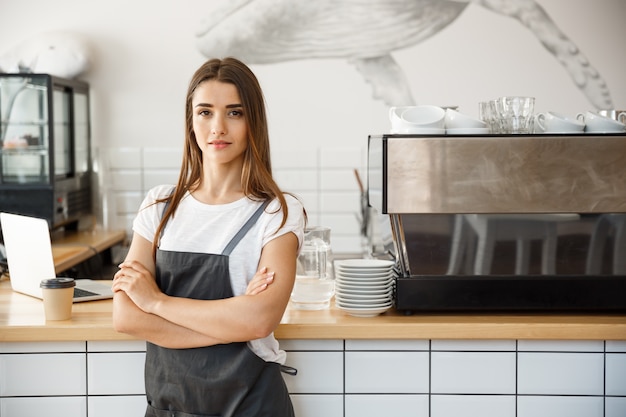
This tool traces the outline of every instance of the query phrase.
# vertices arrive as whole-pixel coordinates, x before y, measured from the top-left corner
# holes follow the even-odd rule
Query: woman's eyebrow
[[[214,107],[214,105],[210,103],[199,103],[194,106],[195,107]],[[241,108],[243,107],[242,104],[236,103],[237,104],[232,104],[226,105],[226,108]]]

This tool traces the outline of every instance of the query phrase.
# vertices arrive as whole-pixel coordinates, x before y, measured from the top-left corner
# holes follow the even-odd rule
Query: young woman
[[[181,172],[176,186],[158,186],[149,191],[133,224],[134,234],[127,257],[114,277],[113,288],[115,292],[113,318],[116,330],[147,340],[145,379],[148,404],[146,416],[293,416],[293,409],[281,373],[285,358],[273,334],[286,308],[295,279],[296,259],[301,246],[306,218],[302,205],[293,196],[283,193],[272,178],[267,122],[262,91],[256,78],[247,66],[233,58],[210,60],[198,69],[190,82],[186,102],[186,137]]]

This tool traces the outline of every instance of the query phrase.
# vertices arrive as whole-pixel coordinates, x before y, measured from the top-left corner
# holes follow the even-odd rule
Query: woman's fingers
[[[267,268],[263,267],[256,273],[248,285],[246,291],[246,295],[254,295],[258,294],[263,291],[273,282],[274,276],[274,272],[267,272]]]

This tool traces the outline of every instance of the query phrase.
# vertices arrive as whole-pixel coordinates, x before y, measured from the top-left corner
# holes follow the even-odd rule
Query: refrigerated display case
[[[91,213],[91,165],[89,99],[89,85],[81,81],[64,79],[47,74],[0,74],[0,211],[29,215],[47,219],[51,229],[61,226],[74,227],[81,217]]]

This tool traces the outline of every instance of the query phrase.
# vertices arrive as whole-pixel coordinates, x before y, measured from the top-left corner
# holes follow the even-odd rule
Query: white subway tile
[[[91,341],[87,342],[87,351],[91,353],[92,352],[146,352],[146,342],[139,340],[130,340],[128,341]]]
[[[333,340],[311,339],[284,339],[280,341],[280,348],[286,351],[343,351],[344,340]],[[289,361],[289,352],[288,354],[287,361]]]
[[[321,211],[324,213],[360,213],[360,197],[358,191],[350,192],[324,191],[321,195]]]
[[[82,396],[78,397],[42,397],[0,398],[0,415],[14,417],[31,417],[35,416],[58,417],[87,417],[87,397]]]
[[[369,394],[367,395],[346,395],[345,400],[345,417],[378,417],[382,416],[405,417],[429,417],[428,395],[382,395],[378,394],[374,395]]]
[[[449,417],[453,416],[474,417],[516,417],[516,404],[514,395],[433,395],[431,398],[431,406],[430,417]]]
[[[346,347],[346,351],[424,351],[428,351],[429,347],[429,343],[428,340],[345,340]]]
[[[322,217],[325,225],[331,228],[331,242],[333,235],[347,235],[354,236],[360,234],[360,224],[355,213],[331,214],[326,214],[322,213]]]
[[[604,352],[604,342],[601,340],[538,340],[518,340],[518,351],[522,352],[523,351],[568,352]]]
[[[617,395],[626,396],[626,353],[606,353],[606,386],[605,391],[606,395]]]
[[[85,342],[72,342],[69,341],[65,342],[0,342],[0,353],[36,353],[85,352],[86,348]]]
[[[87,355],[88,369],[88,395],[136,395],[145,393],[144,382],[144,375],[145,353],[141,352],[124,353],[119,352],[115,353],[91,353]]]
[[[352,169],[330,168],[322,168],[320,175],[320,188],[325,191],[348,191],[360,193],[359,185],[353,170]]]
[[[314,394],[316,395],[296,394],[292,394],[290,395],[294,409],[295,415],[299,417],[343,417],[343,395],[339,394],[332,395]]]
[[[177,181],[179,173],[177,170],[163,168],[161,169],[152,169],[143,171],[143,180],[144,192],[146,192],[152,188],[158,185],[166,184],[175,185]]]
[[[174,148],[143,148],[143,164],[144,168],[159,168],[157,169],[167,168],[174,169],[178,172],[180,169],[182,161],[183,150],[182,146]]]
[[[0,355],[0,368],[2,372],[0,376],[0,396],[80,395],[86,395],[86,369],[84,353],[68,353],[62,354],[52,353],[44,354],[6,354]]]
[[[626,416],[626,397],[607,397],[605,404],[605,417],[622,417]]]
[[[116,170],[111,172],[110,178],[109,189],[116,191],[126,191],[143,192],[142,177],[142,172],[139,170]]]
[[[114,201],[115,206],[109,208],[109,210],[113,209],[116,214],[124,214],[129,213],[136,214],[138,211],[143,200],[145,196],[143,192],[135,191],[129,192],[115,192],[113,201]]]
[[[309,394],[318,393],[322,394],[343,393],[343,352],[289,352],[287,365],[295,368],[299,371],[295,376],[283,374],[284,379],[290,393],[295,394]]]
[[[359,147],[328,147],[320,149],[320,166],[322,169],[331,168],[337,168],[360,169],[365,165],[366,158],[364,149]]]
[[[119,417],[132,417],[141,416],[145,414],[147,403],[145,395],[138,395],[134,396],[89,396],[88,413],[88,417],[108,417],[112,416]]]
[[[431,347],[432,351],[515,351],[516,347],[515,340],[432,340]]]
[[[518,399],[518,408],[517,417],[603,417],[603,401],[602,397],[583,397],[561,396],[520,396]]]
[[[318,152],[316,151],[302,150],[292,151],[280,149],[272,149],[271,157],[272,159],[272,170],[287,168],[318,168]]]
[[[116,169],[140,169],[142,166],[142,157],[140,148],[108,148],[102,150],[101,154],[107,159],[102,163],[106,166],[103,168]]]
[[[320,187],[319,184],[318,172],[315,170],[303,168],[297,169],[294,168],[290,169],[276,169],[273,174],[276,182],[282,190],[294,192],[303,191],[318,191]]]
[[[606,341],[606,352],[619,352],[626,353],[626,340],[619,340],[621,341],[613,340],[608,340],[610,341]]]
[[[515,394],[515,353],[501,352],[431,352],[431,389],[433,393],[450,394]]]
[[[602,395],[604,383],[604,367],[603,354],[597,353],[533,353],[519,352],[518,357],[518,393],[523,394],[562,395]]]
[[[362,242],[360,236],[334,236],[332,239],[332,249],[334,254],[338,254],[345,253],[350,254],[361,253],[362,247]]]
[[[368,352],[350,351],[345,353],[345,387],[346,393],[405,393],[420,394],[428,392],[428,385],[429,365],[427,352]]]

